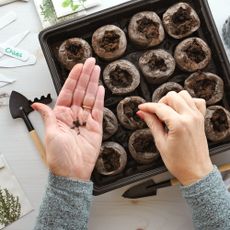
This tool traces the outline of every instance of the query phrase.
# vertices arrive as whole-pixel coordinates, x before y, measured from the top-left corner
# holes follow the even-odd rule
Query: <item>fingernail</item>
[[[140,119],[144,120],[143,113],[142,115],[141,111],[137,111],[136,114]]]
[[[139,109],[143,108],[143,104],[141,104],[139,105],[138,106]]]
[[[33,104],[35,103],[31,104],[31,107],[35,110],[37,110],[37,108],[35,104]]]
[[[95,62],[96,62],[96,59],[93,57],[88,58],[90,59]]]

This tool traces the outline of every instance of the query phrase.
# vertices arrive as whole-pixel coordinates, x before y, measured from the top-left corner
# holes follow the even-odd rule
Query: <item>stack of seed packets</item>
[[[32,206],[31,205],[15,176],[9,166],[4,156],[0,154],[0,229],[1,229],[12,223],[33,210]]]
[[[81,17],[87,15],[87,9],[98,6],[101,4],[101,0],[34,0],[35,5],[42,24],[44,28],[70,19],[73,19]]]

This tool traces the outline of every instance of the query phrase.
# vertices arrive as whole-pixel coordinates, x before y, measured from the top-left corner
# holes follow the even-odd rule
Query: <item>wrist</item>
[[[65,169],[60,169],[60,168],[57,170],[50,169],[50,172],[54,175],[60,177],[64,177],[68,179],[74,180],[78,180],[87,182],[90,181],[91,176],[91,172],[89,172],[85,169],[86,170],[79,170],[69,171]]]
[[[182,185],[184,186],[188,186],[193,184],[196,183],[204,178],[213,170],[213,166],[211,162],[207,164],[206,163],[203,167],[197,168],[193,168],[192,171],[188,171],[188,172],[181,173],[181,175],[184,175],[177,178]]]

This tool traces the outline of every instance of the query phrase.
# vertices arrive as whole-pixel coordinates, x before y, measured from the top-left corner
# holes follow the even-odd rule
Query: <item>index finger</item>
[[[84,64],[78,64],[74,66],[65,82],[65,83],[61,90],[57,99],[56,105],[59,106],[64,106],[68,107],[72,104],[73,94],[76,87],[77,83],[82,71],[83,65]]]
[[[174,110],[169,106],[165,104],[161,103],[145,103],[138,106],[139,109],[145,112],[155,114],[160,120],[166,124],[169,130],[172,130],[174,126],[174,125],[179,118],[180,115]]]

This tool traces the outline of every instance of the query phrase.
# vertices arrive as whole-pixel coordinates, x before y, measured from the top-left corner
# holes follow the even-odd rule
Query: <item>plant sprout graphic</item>
[[[0,224],[4,226],[6,226],[20,218],[21,212],[21,205],[19,202],[19,197],[17,196],[15,196],[8,191],[8,189],[2,189],[0,186]]]
[[[62,7],[67,8],[67,7],[71,7],[72,10],[75,11],[81,6],[84,8],[85,8],[84,3],[88,0],[78,0],[76,4],[75,2],[77,1],[73,0],[64,0],[62,3]]]
[[[51,0],[43,0],[43,2],[41,6],[40,4],[41,13],[44,17],[45,22],[46,21],[49,21],[53,23],[55,22],[55,19],[56,15],[54,10],[53,5]]]

